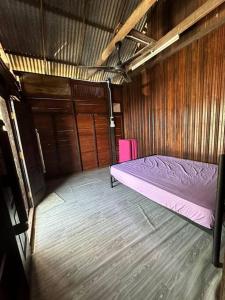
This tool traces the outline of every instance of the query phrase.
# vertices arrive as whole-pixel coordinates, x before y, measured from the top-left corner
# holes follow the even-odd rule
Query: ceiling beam
[[[155,40],[149,37],[143,33],[135,29],[133,29],[128,33],[129,34],[125,37],[132,40],[138,43],[140,43],[146,45],[153,45],[157,42]]]
[[[142,32],[139,31],[135,29],[131,29],[131,31],[127,34],[125,38],[129,39],[141,44],[146,45],[154,44],[156,41]],[[122,23],[119,23],[116,27],[114,31],[114,36],[116,35],[123,25]]]
[[[108,58],[112,53],[115,47],[115,45],[118,41],[122,41],[142,18],[147,12],[157,1],[158,0],[142,0],[141,2],[132,13],[118,31],[102,53],[97,61],[95,65],[97,66],[101,66]],[[95,74],[96,72],[95,70],[91,76]]]
[[[157,54],[166,48],[170,45],[172,41],[175,41],[177,37],[196,23],[224,2],[225,2],[225,0],[208,0],[201,6],[186,18],[170,31],[159,40],[158,40],[154,46],[147,46],[141,50],[140,51],[140,55],[130,63],[128,64],[127,69],[128,71],[136,69],[154,56],[154,53]]]

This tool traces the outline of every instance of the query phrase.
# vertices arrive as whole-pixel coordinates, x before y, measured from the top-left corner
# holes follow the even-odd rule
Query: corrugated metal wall
[[[124,102],[124,108],[125,136],[128,138],[137,138],[139,142],[139,156],[156,153],[188,158],[202,161],[217,162],[217,158],[220,153],[225,152],[225,25],[217,30],[198,41],[196,41],[189,46],[135,78],[132,83],[125,86],[123,90]]]

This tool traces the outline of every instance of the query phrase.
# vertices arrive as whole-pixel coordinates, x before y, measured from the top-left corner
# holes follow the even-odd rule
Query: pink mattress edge
[[[173,194],[169,192],[159,188],[143,180],[125,172],[115,168],[111,165],[110,171],[111,175],[120,182],[153,201],[179,214],[204,227],[211,229],[213,228],[215,219],[214,214],[211,210],[195,204]]]

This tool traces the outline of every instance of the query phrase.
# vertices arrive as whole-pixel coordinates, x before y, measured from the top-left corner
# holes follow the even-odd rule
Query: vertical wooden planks
[[[225,151],[225,139],[224,135],[225,131],[225,74],[225,25],[200,40],[196,41],[172,56],[154,66],[150,70],[145,70],[142,76],[139,75],[134,78],[132,83],[123,87],[125,137],[133,137],[138,139],[140,146],[140,156],[156,153],[170,155],[216,163],[219,154]]]
[[[92,114],[78,114],[77,117],[77,126],[80,145],[80,149],[82,162],[82,166],[83,170],[93,169],[98,167],[97,147],[95,133],[95,128],[94,119]]]

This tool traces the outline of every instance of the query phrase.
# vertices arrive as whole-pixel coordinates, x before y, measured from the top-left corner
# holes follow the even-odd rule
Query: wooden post
[[[111,81],[109,78],[107,81],[108,94],[109,102],[110,120],[110,141],[111,147],[112,161],[111,159],[112,164],[116,163],[116,154],[115,137],[115,125],[113,113],[112,92],[111,94]]]
[[[220,257],[221,236],[222,231],[222,227],[224,210],[225,190],[225,183],[224,185],[225,177],[225,154],[221,154],[219,160],[218,172],[217,187],[216,207],[215,212],[215,223],[213,231],[213,258],[212,258],[214,266],[219,267],[220,265],[219,259]]]

